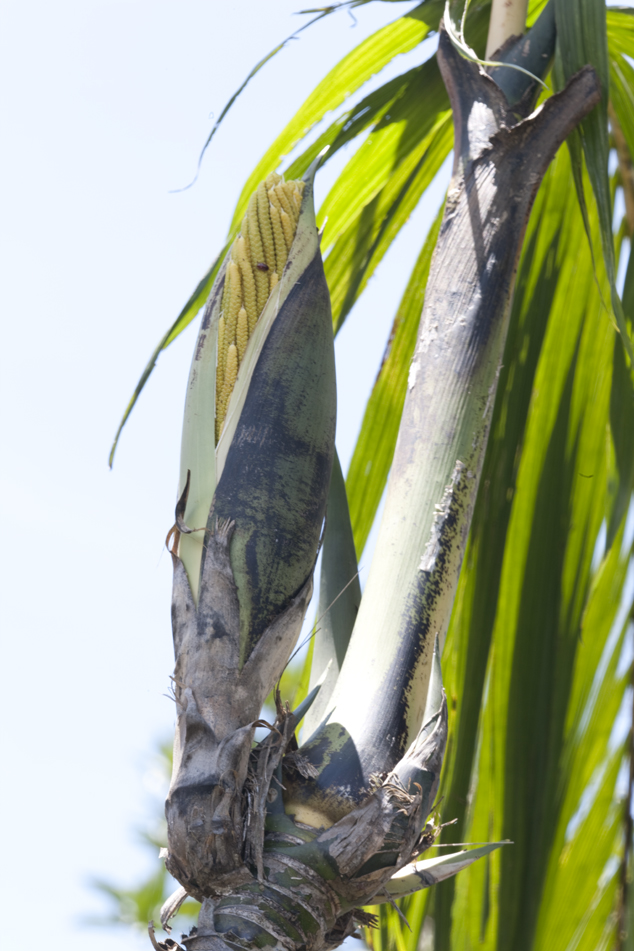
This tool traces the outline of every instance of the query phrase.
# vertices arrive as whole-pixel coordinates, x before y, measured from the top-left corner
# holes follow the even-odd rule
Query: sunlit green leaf
[[[402,97],[378,125],[352,159],[327,197],[320,211],[319,219],[327,221],[323,246],[327,253],[325,268],[330,290],[335,330],[339,329],[385,253],[438,171],[449,152],[453,142],[453,129],[446,96],[435,61],[428,61],[412,80]],[[353,182],[363,180],[363,187],[355,190]]]
[[[634,488],[634,441],[632,437],[634,430],[634,394],[623,351],[617,342],[614,350],[611,404],[610,409],[610,425],[614,451],[613,502],[609,516],[607,540],[610,545],[628,509]],[[631,326],[634,321],[634,255],[630,254],[624,285],[623,299],[624,309]]]
[[[609,149],[607,119],[609,91],[609,63],[605,0],[555,0],[557,28],[557,48],[564,79],[567,80],[584,65],[591,64],[597,72],[602,92],[602,100],[582,123],[579,131],[572,135],[573,142],[580,136],[590,181],[597,205],[601,229],[602,249],[609,282],[612,308],[630,363],[634,365],[634,350],[620,299],[616,287],[616,271],[612,230],[612,208],[608,178],[608,159]],[[580,200],[583,204],[583,194],[580,184],[580,158],[578,149],[573,149],[573,160],[577,168],[576,184]]]
[[[278,167],[280,162],[305,135],[330,111],[336,108],[350,95],[380,70],[397,55],[411,50],[423,40],[430,30],[436,29],[442,12],[442,3],[437,0],[425,0],[411,11],[371,36],[345,57],[322,80],[280,135],[274,141],[255,168],[245,185],[237,205],[232,224],[232,231],[237,230],[250,196],[260,180]]]
[[[575,235],[582,234],[578,211],[568,206],[559,248],[563,251],[549,319],[534,379],[530,414],[522,441],[522,454],[514,484],[507,483],[506,496],[512,499],[493,628],[484,716],[480,726],[476,797],[463,833],[470,837],[505,837],[516,844],[498,859],[492,859],[488,884],[477,870],[457,882],[451,934],[455,938],[468,926],[472,941],[480,927],[487,947],[520,949],[533,947],[549,863],[557,860],[556,836],[562,822],[563,792],[571,782],[568,743],[571,704],[575,705],[575,664],[587,638],[594,650],[609,634],[609,620],[602,633],[584,617],[592,584],[591,561],[607,495],[604,433],[609,416],[613,331],[602,317],[600,294],[593,278],[589,250],[582,239],[573,253]],[[490,889],[490,910],[486,923],[459,924],[467,902],[481,901],[484,886]],[[473,594],[471,602],[460,604],[453,648],[465,623],[479,623]],[[491,500],[504,496],[504,482],[494,490],[491,478]],[[591,217],[593,240],[598,241],[598,220]],[[503,403],[497,402],[497,426],[503,421]],[[522,358],[512,369],[515,379],[521,374]],[[557,170],[568,164],[560,153]],[[489,510],[488,518],[494,525],[497,515]],[[452,809],[451,792],[445,815]],[[473,572],[475,554],[472,550],[470,566]],[[487,558],[483,548],[477,557]]]
[[[610,70],[611,84],[611,102],[624,135],[631,155],[634,155],[634,67],[621,55],[612,57]]]

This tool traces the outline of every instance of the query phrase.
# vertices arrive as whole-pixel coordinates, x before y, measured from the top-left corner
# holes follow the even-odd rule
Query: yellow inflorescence
[[[284,177],[272,172],[251,197],[242,225],[241,232],[232,245],[230,259],[226,273],[218,331],[218,357],[216,387],[216,442],[220,438],[230,397],[250,336],[272,290],[278,283],[285,265],[296,232],[304,185],[302,181],[284,181]]]

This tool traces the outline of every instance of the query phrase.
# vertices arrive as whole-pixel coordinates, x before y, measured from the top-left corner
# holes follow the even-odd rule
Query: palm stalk
[[[329,704],[329,717],[300,751],[318,773],[317,780],[293,782],[286,806],[300,821],[318,825],[334,823],[367,793],[373,775],[394,768],[416,736],[423,716],[435,638],[444,641],[472,514],[487,441],[522,236],[539,182],[560,143],[598,100],[598,85],[592,69],[581,70],[562,95],[549,98],[537,113],[519,122],[498,86],[477,65],[462,58],[442,32],[438,57],[453,106],[456,140],[454,171],[445,214],[432,264],[383,517],[368,583],[339,679]],[[363,683],[361,696],[354,686]]]

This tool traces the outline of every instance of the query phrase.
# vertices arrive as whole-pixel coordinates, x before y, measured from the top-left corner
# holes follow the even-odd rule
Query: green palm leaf
[[[371,36],[349,54],[326,75],[283,131],[268,149],[247,180],[237,204],[231,228],[232,233],[238,228],[250,196],[260,180],[278,167],[280,162],[310,131],[328,112],[336,108],[349,96],[391,61],[397,55],[411,50],[427,36],[430,30],[436,29],[442,12],[442,4],[435,0],[425,0],[416,8]]]
[[[610,77],[606,13],[604,0],[555,0],[558,40],[558,50],[563,78],[567,80],[586,63],[591,63],[597,71],[602,89],[602,100],[581,125],[580,130],[573,135],[573,143],[580,136],[590,181],[597,205],[601,229],[602,250],[609,281],[610,298],[617,325],[630,362],[634,364],[634,350],[622,305],[616,287],[616,270],[612,229],[611,203],[608,179],[608,155],[609,151],[607,117]],[[573,161],[576,167],[575,182],[581,203],[585,202],[581,181],[580,154],[578,147],[573,149]]]
[[[608,739],[626,681],[606,672],[601,701],[587,695],[608,640],[627,565],[618,543],[612,547],[595,584],[590,567],[594,543],[610,500],[603,442],[609,417],[614,335],[601,317],[601,301],[571,190],[570,165],[561,154],[534,209],[519,278],[492,436],[485,471],[486,492],[479,496],[466,562],[445,653],[458,662],[444,666],[448,689],[456,699],[455,741],[445,776],[444,818],[460,818],[450,838],[483,839],[508,836],[516,844],[504,855],[490,859],[490,871],[476,867],[456,882],[440,885],[435,895],[436,948],[469,946],[483,939],[489,948],[541,948],[537,935],[548,917],[549,878],[560,866],[566,831],[597,767],[604,764],[611,788],[596,799],[591,815],[601,829],[608,819],[621,755],[609,757]],[[597,853],[589,887],[596,900],[606,860],[616,852],[614,828],[603,842],[608,854]],[[570,846],[565,868],[572,881],[588,875],[587,854]],[[582,927],[572,910],[565,915],[568,929]],[[612,670],[618,659],[618,644],[610,646]],[[597,215],[591,218],[594,241],[599,241]],[[585,866],[568,865],[578,853]],[[470,794],[474,797],[470,811],[463,805]],[[550,914],[560,914],[561,904],[554,903]]]

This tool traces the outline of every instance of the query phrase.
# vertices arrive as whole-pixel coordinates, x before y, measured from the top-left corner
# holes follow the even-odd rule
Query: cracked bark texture
[[[188,951],[243,949],[269,946],[293,951],[335,948],[366,919],[358,906],[389,899],[385,887],[393,875],[434,840],[434,827],[427,822],[437,790],[447,730],[446,700],[422,728],[423,709],[412,702],[412,686],[446,626],[462,560],[489,429],[516,268],[530,208],[544,172],[565,137],[599,100],[599,85],[592,69],[584,68],[537,112],[519,121],[494,81],[476,65],[461,58],[441,29],[438,57],[454,111],[455,155],[453,178],[425,297],[425,304],[392,472],[404,492],[422,451],[437,465],[438,498],[414,546],[407,537],[402,543],[415,554],[397,566],[393,549],[378,552],[380,578],[370,577],[356,626],[363,633],[363,617],[380,610],[385,585],[397,585],[402,597],[400,614],[386,621],[394,660],[383,683],[370,696],[362,679],[352,697],[349,693],[361,652],[374,649],[354,635],[340,675],[335,716],[297,756],[294,738],[295,716],[278,704],[277,722],[264,743],[251,749],[262,701],[285,663],[310,598],[312,573],[251,647],[245,660],[237,650],[243,618],[229,555],[235,516],[223,502],[216,522],[212,515],[197,609],[181,562],[174,556],[174,639],[176,655],[175,689],[178,715],[175,770],[167,805],[169,844],[166,866],[184,888],[165,904],[164,925],[187,892],[203,903],[198,925],[183,941]],[[330,828],[311,828],[286,814],[291,798],[319,804]],[[353,703],[358,730],[344,728],[345,744],[333,743],[329,729],[342,730],[336,714]],[[150,931],[156,948],[177,948],[172,939],[160,943]],[[331,772],[324,769],[324,749]]]

